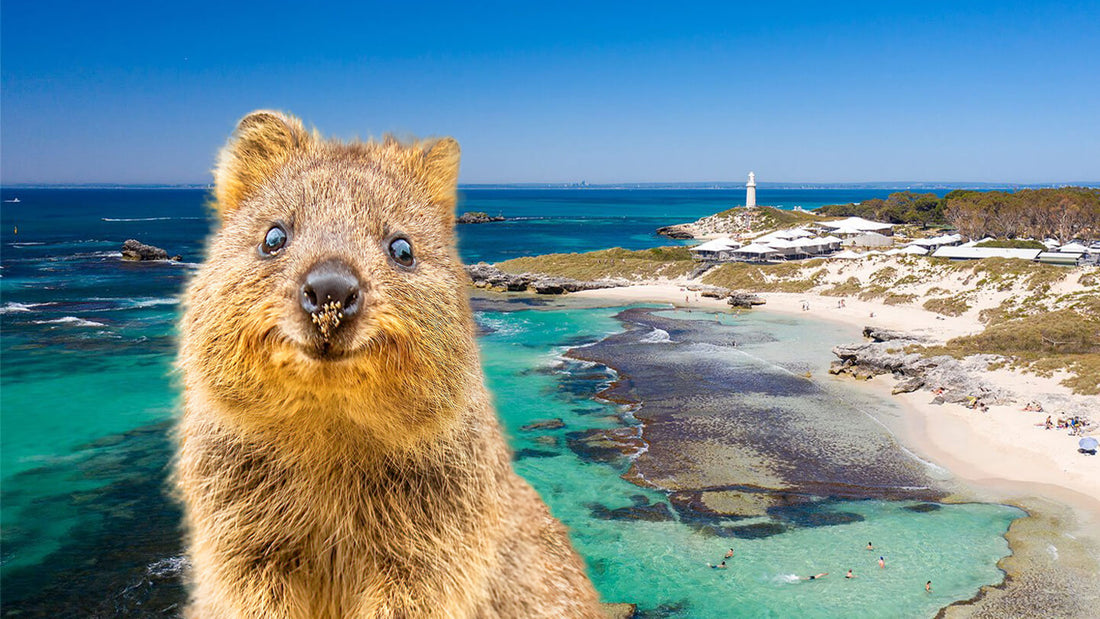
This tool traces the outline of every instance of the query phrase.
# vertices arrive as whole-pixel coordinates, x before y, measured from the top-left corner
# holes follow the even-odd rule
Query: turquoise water
[[[171,368],[175,347],[176,296],[201,255],[202,240],[211,225],[200,208],[202,191],[26,191],[18,208],[3,204],[0,244],[0,555],[4,613],[25,616],[161,616],[173,614],[182,596],[178,508],[168,497],[166,475],[172,449],[169,437],[177,399]],[[563,352],[624,331],[616,308],[538,307],[544,300],[520,302],[477,301],[485,371],[516,454],[516,469],[534,485],[570,529],[605,599],[635,602],[651,616],[696,617],[755,616],[931,616],[944,604],[973,595],[981,584],[1001,581],[994,563],[1008,552],[1003,533],[1020,511],[995,505],[946,505],[927,512],[911,511],[918,501],[841,501],[822,497],[796,511],[777,511],[733,523],[745,530],[760,524],[766,536],[725,538],[701,529],[661,491],[622,480],[631,460],[584,449],[585,432],[610,429],[636,434],[633,409],[595,397],[617,374],[604,366],[565,359]],[[653,343],[648,354],[677,363],[705,357],[709,370],[769,387],[731,396],[743,410],[773,410],[792,416],[829,415],[835,441],[858,441],[867,416],[898,414],[891,406],[838,382],[815,379],[808,388],[790,383],[792,375],[823,376],[831,344],[858,336],[839,327],[756,313],[721,315],[664,311],[655,313],[676,339],[694,323],[738,342],[737,348]],[[653,227],[712,213],[734,198],[715,192],[517,192],[466,192],[468,207],[516,216],[510,228],[475,226],[462,231],[465,260],[619,245],[642,247],[668,243],[652,234]],[[185,255],[182,264],[122,264],[116,250],[125,238],[137,238]],[[805,205],[858,198],[805,192],[794,197]],[[887,555],[887,570],[880,570],[863,547],[870,539]],[[524,424],[559,417],[566,426],[556,430],[522,430]],[[709,570],[731,544],[737,551],[728,571]],[[831,574],[819,583],[793,580],[819,571]],[[930,577],[936,589],[930,596],[922,588]],[[859,579],[844,581],[845,570],[854,569]]]
[[[950,602],[971,597],[981,585],[1000,581],[1003,576],[994,563],[1009,552],[1003,533],[1021,511],[998,505],[943,505],[931,512],[910,511],[917,502],[867,501],[822,501],[820,511],[858,514],[863,520],[835,526],[793,527],[780,534],[758,539],[711,538],[677,521],[655,522],[594,519],[593,503],[613,509],[634,505],[642,494],[651,503],[667,502],[664,493],[642,489],[621,479],[626,464],[588,463],[565,448],[545,444],[519,428],[538,419],[561,418],[567,426],[548,434],[559,436],[589,428],[619,426],[621,406],[596,400],[568,386],[575,376],[588,374],[591,386],[598,386],[603,368],[574,368],[559,356],[565,345],[617,331],[616,309],[597,310],[529,311],[484,314],[481,321],[499,330],[482,337],[486,373],[514,447],[556,454],[520,459],[516,469],[537,488],[559,518],[570,527],[578,548],[588,561],[594,581],[606,600],[634,602],[643,609],[677,617],[861,617],[930,617]],[[761,363],[795,363],[794,356],[804,361],[813,342],[792,355],[790,336],[815,324],[762,315],[726,317],[722,321],[775,334],[780,326],[786,333],[752,352],[766,359]],[[731,545],[736,551],[726,570],[708,569],[705,563],[717,563]],[[682,319],[712,319],[710,314],[667,313]],[[809,582],[796,579],[828,571],[825,580]],[[926,580],[934,580],[933,594],[923,591]],[[887,569],[877,567],[880,554],[887,558]],[[765,516],[737,524],[774,520]],[[864,548],[869,540],[876,544],[873,554]],[[853,569],[856,579],[845,580],[846,570]]]

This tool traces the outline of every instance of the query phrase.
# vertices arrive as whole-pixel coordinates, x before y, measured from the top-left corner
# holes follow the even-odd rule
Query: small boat
[[[5,203],[19,203],[22,201],[17,197],[12,199],[4,200]]]

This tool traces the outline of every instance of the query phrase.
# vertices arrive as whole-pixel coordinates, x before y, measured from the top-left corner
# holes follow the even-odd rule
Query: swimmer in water
[[[885,567],[885,562],[884,557],[880,556],[879,563],[880,568],[884,569]]]
[[[846,574],[845,578],[848,579],[856,578],[857,576],[853,574],[853,570],[849,569]]]
[[[730,548],[727,553],[726,553],[724,558],[727,559],[732,558],[734,555],[734,549]]]
[[[819,579],[820,579],[828,575],[828,573],[818,573],[820,574],[813,575],[806,578],[804,580],[811,581]]]
[[[931,581],[930,580],[926,582],[925,588],[926,592],[931,593],[932,591]]]
[[[874,549],[874,548],[871,542],[868,542],[866,549],[869,551],[873,551]]]

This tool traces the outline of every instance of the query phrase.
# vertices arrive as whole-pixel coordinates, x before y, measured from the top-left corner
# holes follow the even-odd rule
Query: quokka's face
[[[222,154],[216,174],[217,207],[222,223],[187,294],[180,360],[188,384],[264,419],[278,419],[292,410],[343,409],[379,434],[415,427],[438,427],[478,372],[471,322],[465,296],[465,277],[454,248],[453,215],[459,153],[453,139],[407,145],[394,142],[345,144],[325,141],[304,131],[297,120],[267,111],[246,116]]]
[[[337,363],[367,353],[381,354],[394,347],[432,346],[431,338],[447,336],[439,331],[461,328],[455,299],[464,292],[454,251],[452,223],[436,209],[427,193],[414,182],[379,169],[371,159],[335,160],[332,153],[322,152],[285,167],[231,215],[208,256],[234,284],[234,294],[243,294],[252,300],[241,320],[261,320],[272,344],[295,349],[300,363]]]

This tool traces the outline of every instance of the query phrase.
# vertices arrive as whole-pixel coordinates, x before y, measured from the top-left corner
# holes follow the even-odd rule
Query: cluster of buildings
[[[763,262],[820,257],[844,259],[857,259],[878,255],[929,255],[933,257],[953,259],[1014,258],[1061,265],[1100,264],[1100,241],[1088,245],[1076,242],[1063,244],[1053,239],[1042,241],[1046,250],[979,246],[994,239],[989,238],[965,242],[960,234],[944,234],[936,237],[917,239],[903,245],[895,245],[892,224],[870,221],[857,216],[837,221],[825,221],[790,229],[777,231],[754,238],[744,243],[725,237],[706,242],[689,249],[697,260],[708,262],[746,261]],[[746,188],[746,206],[756,206],[756,186],[754,173],[750,171]]]
[[[1100,243],[1087,244],[1076,242],[1063,244],[1051,239],[1042,242],[1047,250],[979,246],[994,239],[988,238],[964,242],[960,234],[948,234],[914,240],[904,244],[896,244],[891,225],[852,217],[841,221],[824,222],[770,233],[743,243],[727,237],[709,241],[688,249],[699,261],[710,262],[746,261],[765,262],[821,257],[844,259],[857,259],[881,255],[922,255],[952,259],[1013,258],[1058,265],[1100,264]]]
[[[845,220],[824,222],[770,233],[753,239],[747,244],[725,237],[707,242],[689,249],[700,260],[717,262],[741,260],[757,261],[786,260],[835,255],[843,246],[876,247],[889,247],[893,245],[892,232],[893,226],[856,217],[851,217]]]

